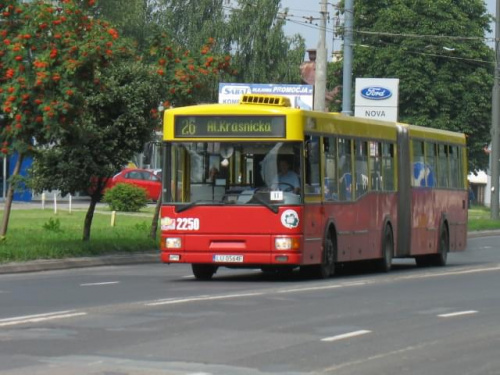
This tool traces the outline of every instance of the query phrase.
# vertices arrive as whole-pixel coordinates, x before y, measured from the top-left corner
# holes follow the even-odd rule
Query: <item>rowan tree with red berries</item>
[[[88,17],[84,10],[94,2],[76,4],[73,0],[61,0],[58,6],[40,1],[29,3],[21,3],[15,0],[0,0],[0,94],[0,110],[3,115],[2,127],[0,131],[1,151],[5,156],[16,152],[19,156],[11,178],[15,180],[24,157],[32,152],[34,146],[56,142],[61,135],[72,130],[74,119],[81,112],[84,95],[88,85],[92,84],[96,73],[123,52],[118,41],[118,32],[105,22]],[[10,183],[0,233],[1,238],[6,234],[14,188]]]
[[[41,1],[23,4],[15,0],[0,0],[0,109],[4,117],[0,132],[1,152],[7,156],[15,152],[20,156],[11,179],[16,180],[23,157],[33,153],[37,167],[36,189],[57,189],[64,193],[86,190],[91,180],[103,180],[131,159],[133,153],[138,152],[155,128],[161,127],[157,107],[160,100],[166,107],[194,103],[208,85],[222,73],[230,70],[230,58],[210,55],[214,40],[210,39],[201,51],[189,52],[173,45],[165,33],[151,37],[147,57],[142,57],[134,52],[131,41],[121,38],[118,31],[108,23],[88,15],[95,5],[93,0],[61,0],[57,6]],[[5,238],[15,184],[9,185],[0,235]],[[89,208],[83,240],[89,240],[91,221],[95,204],[102,191],[97,190]],[[64,162],[54,163],[54,155]],[[44,168],[43,162],[47,162],[53,168]],[[78,168],[86,173],[72,173]],[[85,149],[75,152],[81,145]],[[83,142],[89,138],[95,141]]]

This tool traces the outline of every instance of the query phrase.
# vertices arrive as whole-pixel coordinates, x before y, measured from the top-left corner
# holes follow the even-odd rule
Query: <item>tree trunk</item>
[[[14,192],[14,188],[13,184],[9,184],[7,192],[2,221],[0,229],[0,240],[5,240],[9,222],[10,215],[13,199]],[[19,174],[24,156],[23,154],[19,154],[13,173],[11,177],[19,175]]]
[[[162,203],[162,196],[160,193],[160,196],[156,203],[154,215],[152,222],[150,236],[153,240],[155,240],[157,235],[158,221],[159,221],[160,211]]]
[[[83,241],[89,241],[90,239],[91,227],[95,210],[97,204],[99,199],[99,194],[93,194],[91,195],[91,199],[89,207],[85,217],[83,233]]]

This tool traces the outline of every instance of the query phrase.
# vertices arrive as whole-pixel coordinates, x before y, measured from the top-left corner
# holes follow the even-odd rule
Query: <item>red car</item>
[[[142,188],[146,190],[148,198],[156,202],[160,196],[162,186],[161,179],[151,171],[143,169],[128,169],[124,169],[107,181],[106,185],[104,190],[114,187],[117,183],[128,183]]]

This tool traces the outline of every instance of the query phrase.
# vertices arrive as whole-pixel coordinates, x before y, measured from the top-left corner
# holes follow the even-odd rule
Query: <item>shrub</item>
[[[43,228],[48,231],[59,232],[63,231],[61,229],[61,227],[60,220],[58,219],[49,218],[48,222],[47,222],[43,224]]]
[[[108,204],[111,210],[118,211],[136,212],[142,208],[147,206],[148,199],[146,189],[126,183],[120,183],[112,188],[105,191],[103,201]]]

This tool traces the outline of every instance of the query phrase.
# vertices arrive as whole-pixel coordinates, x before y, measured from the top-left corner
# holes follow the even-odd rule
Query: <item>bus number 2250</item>
[[[197,218],[177,218],[176,221],[176,229],[179,230],[193,230],[195,231],[200,229],[200,220]]]

